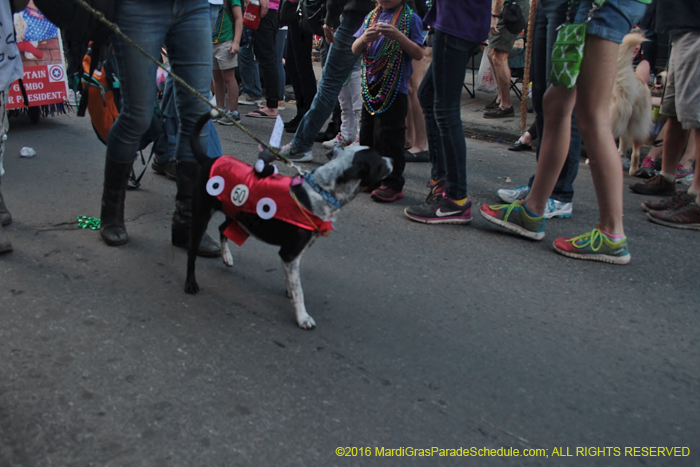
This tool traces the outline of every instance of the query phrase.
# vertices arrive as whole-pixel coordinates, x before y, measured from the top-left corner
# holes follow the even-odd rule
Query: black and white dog
[[[223,211],[227,218],[219,227],[223,262],[229,267],[234,263],[226,239],[231,239],[240,245],[250,234],[269,244],[278,245],[286,280],[286,290],[294,305],[298,326],[304,329],[315,328],[314,320],[306,311],[300,277],[300,262],[302,253],[310,247],[319,235],[327,234],[341,207],[351,201],[362,188],[376,184],[392,172],[391,160],[382,156],[375,150],[362,146],[337,148],[331,161],[302,177],[272,175],[265,177],[255,172],[252,167],[230,156],[212,159],[202,150],[198,136],[211,114],[201,116],[191,134],[190,142],[200,168],[198,178],[194,188],[191,245],[199,245],[214,210]],[[195,295],[199,290],[195,275],[196,247],[189,247],[185,291]]]

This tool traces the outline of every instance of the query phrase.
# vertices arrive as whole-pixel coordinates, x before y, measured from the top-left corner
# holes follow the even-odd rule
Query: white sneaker
[[[313,160],[313,154],[311,149],[305,152],[299,152],[296,148],[292,148],[291,143],[289,143],[280,149],[280,155],[288,159],[293,162],[308,162]]]
[[[548,199],[544,214],[544,219],[549,219],[554,217],[561,218],[570,218],[572,215],[572,203],[562,202],[552,198]]]
[[[331,149],[335,148],[335,147],[343,144],[343,140],[340,134],[337,134],[335,137],[330,140],[326,141],[322,143],[322,146],[327,149]]]
[[[244,93],[240,95],[238,100],[238,104],[243,105],[256,105],[260,104],[264,102],[264,100],[262,97],[258,97],[254,98],[250,96]]]
[[[498,197],[507,204],[511,204],[519,200],[524,199],[528,194],[531,188],[527,185],[523,185],[514,189],[499,189],[497,192]]]

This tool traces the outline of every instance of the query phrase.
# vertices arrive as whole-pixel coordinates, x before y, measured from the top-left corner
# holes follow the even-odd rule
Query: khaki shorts
[[[498,34],[494,35],[489,33],[488,44],[490,48],[507,52],[510,52],[519,35],[513,34],[506,29],[502,18],[500,18],[497,24]],[[527,21],[529,15],[530,1],[528,0],[517,0],[517,4],[521,9],[524,18]]]
[[[672,39],[672,50],[663,98],[660,111],[663,115],[676,117],[684,130],[700,129],[700,31],[693,31],[674,35]]]
[[[232,40],[217,44],[213,44],[213,70],[228,70],[238,66],[237,54],[233,54],[229,53],[229,48],[232,44]]]

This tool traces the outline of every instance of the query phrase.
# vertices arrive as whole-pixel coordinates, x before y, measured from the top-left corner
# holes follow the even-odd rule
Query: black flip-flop
[[[258,109],[246,114],[247,117],[256,118],[261,118],[276,119],[278,115],[270,115],[266,113],[260,109]]]
[[[532,146],[523,143],[519,140],[507,149],[510,151],[517,151],[515,152],[524,151],[530,151],[533,149]]]
[[[414,162],[430,162],[429,156],[429,152],[426,150],[420,151],[416,153],[413,153],[406,149],[404,151],[405,162],[409,163]]]

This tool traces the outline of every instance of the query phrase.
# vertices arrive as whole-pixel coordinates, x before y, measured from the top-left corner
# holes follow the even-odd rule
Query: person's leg
[[[412,126],[411,141],[411,148],[408,152],[416,153],[428,150],[427,134],[425,125],[425,121],[418,97],[418,89],[425,74],[425,62],[422,60],[413,60],[413,73],[409,80],[409,94],[408,92],[409,106],[407,124],[409,119]],[[408,129],[406,139],[410,139]]]
[[[156,66],[129,44],[117,37],[113,43],[117,72],[119,77],[122,105],[119,116],[113,125],[108,136],[103,190],[101,204],[101,220],[100,237],[110,246],[122,245],[128,242],[124,218],[126,185],[141,138],[151,125],[156,93]],[[161,20],[173,6],[165,3],[143,5],[135,0],[125,0],[115,4],[115,22],[125,34],[153,56],[159,56],[161,47],[165,40],[169,24]],[[207,6],[206,15],[206,29],[209,30],[209,10]]]
[[[487,50],[487,55],[492,67],[492,69],[497,86],[498,97],[500,104],[500,108],[505,110],[511,107],[512,105],[510,97],[510,84],[511,76],[510,69],[508,65],[508,58],[509,52],[489,47]]]
[[[211,37],[207,29],[209,25],[209,10],[208,3],[203,0],[198,0],[189,4],[186,8],[182,8],[174,18],[165,43],[168,49],[173,72],[201,94],[208,96],[212,74],[212,46]],[[189,140],[190,133],[197,119],[203,114],[209,111],[209,106],[187,90],[180,86],[176,86],[177,97],[176,101],[179,119],[179,130],[177,154],[177,160],[194,160]],[[201,147],[207,147],[207,136],[205,131],[200,137]]]
[[[378,141],[379,143],[379,151],[382,155],[391,159],[393,164],[393,171],[382,181],[382,185],[388,187],[396,193],[401,193],[405,182],[403,175],[406,166],[404,155],[405,129],[405,118],[408,106],[408,99],[406,94],[397,93],[391,106],[383,113],[376,115],[379,125]],[[390,201],[387,199],[381,199],[373,194],[373,198],[380,201]],[[395,198],[390,200],[392,201],[399,198]]]
[[[288,27],[283,27],[285,28],[278,29],[276,39],[276,52],[278,72],[278,93],[279,101],[281,102],[285,100],[286,74],[283,60],[288,34]]]
[[[654,202],[646,201],[642,203],[643,207],[647,210],[647,218],[653,222],[670,227],[687,229],[700,230],[700,177],[696,176],[687,192],[678,191],[673,197],[661,201],[655,206],[649,206]],[[694,135],[695,159],[700,159],[700,133],[699,128],[695,128]]]
[[[434,67],[434,61],[431,62],[419,87],[418,96],[425,122],[429,152],[429,157],[431,164],[431,183],[435,184],[440,181],[445,179],[447,171],[444,158],[444,154],[440,137],[440,133],[435,116],[434,108],[435,96]]]
[[[278,12],[275,10],[268,10],[268,12],[261,20],[258,29],[253,31],[253,50],[258,61],[259,67],[265,83],[265,95],[266,99],[265,106],[260,108],[259,111],[271,116],[278,115],[279,92],[278,65],[276,51],[276,37],[278,30]]]
[[[354,112],[352,108],[352,97],[351,90],[347,82],[341,89],[338,99],[341,110],[341,118],[340,133],[335,138],[340,135],[340,141],[343,145],[351,143],[352,134],[354,129]]]
[[[559,25],[565,20],[568,7],[568,2],[547,2],[537,6],[537,17],[533,50],[533,106],[536,116],[536,128],[541,140],[544,128],[543,97],[550,82],[549,76],[551,67],[550,60]],[[570,135],[567,156],[551,195],[553,199],[563,203],[572,203],[574,195],[573,185],[578,172],[582,142],[575,115],[570,120]],[[539,161],[541,141],[537,147],[536,157]],[[531,187],[534,179],[534,174],[528,183]]]
[[[700,33],[675,34],[672,38],[673,44],[661,108],[661,114],[668,116],[665,126],[665,134],[663,140],[663,148],[662,169],[659,174],[641,183],[634,184],[629,187],[634,193],[650,195],[672,195],[675,191],[675,182],[676,170],[685,150],[692,126],[686,126],[680,122],[692,123],[700,119],[700,92],[697,87],[698,71],[700,67],[700,61],[698,57],[700,48],[700,39],[691,40]],[[687,83],[693,83],[689,87]]]
[[[288,45],[286,51],[286,66],[290,73],[296,101],[296,116],[289,122],[285,126],[285,130],[289,132],[295,132],[301,119],[307,112],[316,93],[316,82],[311,55],[311,51],[313,46],[313,35],[305,31],[299,26],[298,22],[293,22],[289,25],[288,38]]]
[[[360,57],[353,54],[351,48],[354,39],[353,35],[359,28],[363,20],[363,14],[354,12],[345,12],[342,17],[340,25],[335,34],[334,41],[330,48],[327,61],[323,69],[322,76],[318,86],[318,90],[309,110],[300,123],[290,147],[295,151],[299,152],[309,150],[312,146],[315,138],[323,125],[332,112],[337,100],[338,95],[345,81],[350,74],[355,64]]]
[[[226,110],[226,87],[225,80],[223,75],[223,71],[215,67],[213,71],[213,84],[216,103],[216,106],[222,109]]]
[[[13,248],[11,242],[4,230],[4,226],[8,225],[12,222],[12,218],[11,214],[7,208],[4,197],[0,191],[0,254],[10,252]],[[6,107],[7,92],[4,90],[0,92],[0,119],[3,119],[0,123],[0,181],[4,173],[3,161],[5,149],[5,139],[8,127]]]
[[[446,168],[446,196],[456,201],[465,199],[467,195],[467,184],[466,161],[467,150],[460,113],[461,94],[468,61],[476,44],[436,30],[433,48],[433,76],[435,92],[434,113],[440,135]]]
[[[238,83],[236,77],[235,68],[229,68],[231,69],[221,70],[221,74],[223,75],[223,80],[225,84],[227,101],[226,109],[232,111],[238,111]]]
[[[169,51],[173,72],[202,95],[208,95],[212,74],[212,58],[213,52],[209,24],[209,13],[208,2],[204,0],[190,2],[175,12],[165,43]],[[194,185],[199,166],[194,157],[190,143],[190,135],[196,122],[201,116],[209,111],[209,106],[183,87],[176,86],[176,100],[179,119],[179,130],[177,152],[177,189],[175,207],[171,227],[171,241],[173,245],[182,248],[189,248],[192,217],[192,204]],[[205,236],[199,245],[198,255],[208,257],[217,257],[220,253],[220,248],[210,237]],[[209,148],[208,139],[209,131],[203,131],[199,138],[201,146]]]
[[[0,181],[4,173],[4,169],[3,162],[5,150],[5,141],[9,125],[6,109],[7,91],[3,90],[0,93],[0,119],[2,120],[0,123]],[[8,237],[4,232],[3,227],[12,223],[12,216],[8,209],[2,192],[0,190],[0,253],[7,252],[12,250],[12,246]]]
[[[241,93],[255,100],[262,100],[262,91],[259,74],[258,64],[255,57],[252,44],[247,44],[249,45],[240,47],[238,57],[239,67],[239,71],[241,79]],[[243,101],[238,103],[244,104]],[[255,104],[254,100],[251,104]]]

